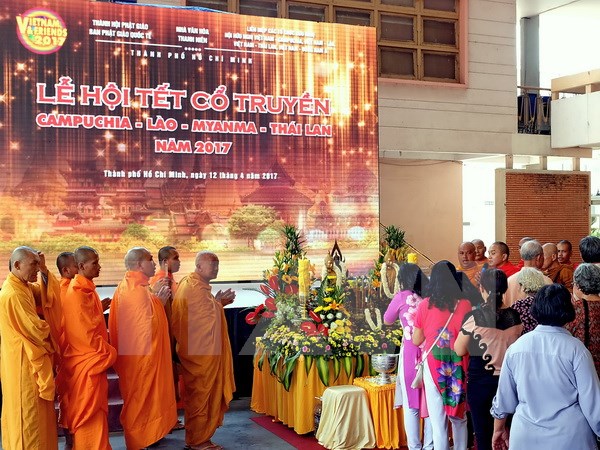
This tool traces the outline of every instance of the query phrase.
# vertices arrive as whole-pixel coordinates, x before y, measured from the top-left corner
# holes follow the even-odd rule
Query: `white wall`
[[[600,69],[600,53],[597,49],[600,38],[600,2],[596,0],[581,0],[560,8],[544,13],[540,15],[540,86],[549,87],[551,79],[595,69]]]

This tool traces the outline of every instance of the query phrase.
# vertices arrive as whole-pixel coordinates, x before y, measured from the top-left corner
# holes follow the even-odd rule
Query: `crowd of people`
[[[3,400],[2,429],[2,447],[7,450],[26,449],[58,449],[55,397],[59,403],[58,425],[65,431],[66,449],[85,450],[110,450],[108,427],[108,389],[107,372],[112,366],[118,375],[123,403],[121,418],[127,449],[142,449],[157,443],[177,425],[177,380],[181,374],[183,387],[186,448],[194,450],[220,450],[210,439],[222,422],[235,388],[231,350],[223,307],[234,301],[235,293],[229,289],[212,294],[210,283],[218,274],[219,260],[213,252],[201,252],[196,255],[195,270],[177,283],[172,275],[179,270],[179,254],[174,247],[163,247],[158,254],[160,269],[158,273],[151,253],[141,246],[130,249],[124,257],[126,272],[112,299],[100,300],[93,280],[99,276],[101,268],[99,253],[91,247],[79,247],[73,252],[62,252],[57,259],[60,281],[48,270],[44,254],[28,247],[17,247],[10,257],[10,272],[0,291],[0,366]],[[103,314],[110,306],[108,328]]]
[[[126,271],[112,298],[101,300],[93,280],[101,274],[100,255],[91,247],[80,247],[57,257],[58,280],[47,267],[44,254],[29,247],[17,247],[10,257],[10,271],[0,291],[0,370],[3,397],[2,444],[4,449],[58,449],[55,398],[59,404],[58,425],[64,429],[67,449],[111,449],[108,437],[108,370],[113,367],[119,377],[119,385],[124,404],[120,417],[127,448],[142,449],[157,443],[178,424],[177,403],[183,396],[186,448],[193,450],[221,450],[210,438],[221,424],[235,389],[231,349],[223,307],[234,301],[235,293],[229,289],[212,294],[210,282],[218,275],[219,259],[213,252],[198,252],[194,271],[176,283],[173,276],[181,267],[177,250],[169,245],[158,252],[159,271],[151,253],[143,247],[130,248],[124,259]],[[571,263],[572,245],[567,240],[543,245],[533,238],[523,238],[519,244],[520,264],[510,264],[508,245],[495,241],[488,250],[480,239],[459,245],[457,267],[445,260],[433,265],[429,279],[416,264],[404,263],[398,269],[399,291],[392,300],[383,318],[388,326],[400,321],[404,334],[398,373],[395,406],[402,406],[409,450],[422,449],[450,450],[449,427],[452,427],[453,450],[467,450],[473,434],[478,450],[566,448],[575,442],[578,450],[596,449],[600,425],[600,238],[588,235],[578,245],[584,263],[577,265]],[[416,382],[419,362],[423,368],[423,384]],[[103,314],[110,307],[107,327]],[[424,422],[421,440],[421,418]]]
[[[429,279],[417,265],[404,263],[398,272],[400,290],[393,298],[385,315],[385,321],[389,326],[399,319],[404,332],[398,371],[395,406],[403,407],[405,429],[409,450],[450,450],[449,425],[452,429],[453,450],[470,449],[473,434],[477,450],[526,450],[551,448],[587,450],[597,449],[597,441],[600,431],[600,237],[588,236],[579,241],[579,250],[584,263],[576,265],[571,262],[572,245],[568,240],[543,245],[533,238],[525,237],[519,242],[520,262],[516,266],[509,261],[510,251],[506,242],[494,242],[488,250],[480,239],[462,243],[458,250],[458,266],[444,260],[434,264]],[[418,365],[424,360],[423,384],[418,383]],[[425,417],[422,434],[419,423]]]

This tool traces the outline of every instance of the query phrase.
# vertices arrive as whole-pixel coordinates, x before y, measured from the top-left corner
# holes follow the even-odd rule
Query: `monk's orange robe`
[[[174,279],[173,274],[162,269],[157,271],[154,276],[149,279],[149,285],[152,286],[158,281],[164,278],[169,278],[171,282],[170,284],[172,295],[167,301],[164,307],[167,316],[167,320],[171,323],[172,302],[177,290],[178,284]]]
[[[177,415],[168,324],[163,305],[158,297],[150,293],[148,277],[141,272],[128,271],[116,290],[112,300],[109,317],[109,331],[111,344],[117,349],[118,355],[114,366],[119,376],[119,384],[124,403],[120,418],[123,426],[127,449],[141,449],[153,444],[168,434],[177,422]]]
[[[50,271],[47,275],[47,283],[44,283],[44,280],[41,274],[38,277],[38,282],[40,286],[46,284],[46,288],[40,289],[41,303],[42,312],[44,319],[50,327],[51,336],[56,344],[57,352],[54,363],[58,364],[60,356],[64,347],[64,319],[62,310],[61,291],[61,287],[59,282]]]
[[[2,356],[0,363],[3,399],[1,424],[2,432],[2,447],[7,450],[58,449],[58,444],[54,403],[55,389],[52,356],[55,351],[51,337],[49,324],[38,317],[31,284],[25,284],[10,272],[0,291],[0,352]]]
[[[459,263],[456,267],[457,270],[463,272],[474,286],[478,286],[479,284],[478,280],[477,279],[477,275],[480,274],[483,266],[483,264],[480,264],[476,263],[476,264],[469,268],[463,268]]]
[[[59,283],[60,287],[60,293],[61,303],[64,302],[65,297],[66,299],[66,294],[71,280],[70,278],[62,277],[61,278]]]
[[[198,445],[210,439],[218,427],[222,425],[224,414],[228,407],[235,390],[232,355],[223,306],[211,295],[211,286],[196,273],[192,273],[180,281],[173,303],[172,330],[177,342],[177,352],[181,363],[185,389],[185,424],[187,445]]]
[[[63,304],[63,313],[66,319],[64,328],[65,348],[61,362],[61,368],[57,382],[59,387],[61,414],[59,424],[73,433],[74,450],[92,449],[97,450],[111,449],[108,439],[108,425],[107,421],[108,405],[108,384],[106,370],[114,364],[117,355],[116,351],[108,342],[108,335],[101,304],[93,282],[78,274],[69,284]]]

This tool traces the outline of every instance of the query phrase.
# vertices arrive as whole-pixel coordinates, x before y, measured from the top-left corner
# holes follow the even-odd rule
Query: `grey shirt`
[[[600,384],[591,355],[582,343],[561,327],[538,325],[533,331],[523,336],[508,348],[501,370],[498,389],[492,405],[491,414],[498,419],[514,413],[510,434],[510,450],[563,449],[592,450],[597,449],[595,435],[600,436]]]

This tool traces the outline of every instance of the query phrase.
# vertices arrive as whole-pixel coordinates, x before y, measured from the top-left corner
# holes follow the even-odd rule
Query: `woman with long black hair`
[[[523,329],[518,312],[510,308],[503,308],[503,297],[507,289],[507,276],[499,269],[489,269],[482,273],[480,281],[480,292],[484,300],[483,304],[466,315],[461,331],[455,343],[455,351],[460,356],[470,354],[467,380],[467,400],[472,418],[478,450],[491,450],[494,420],[489,412],[497,389],[501,365],[508,346],[517,340],[521,334]]]

